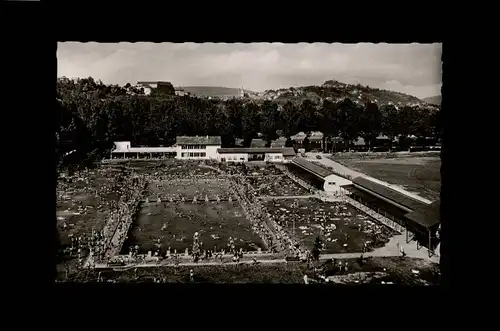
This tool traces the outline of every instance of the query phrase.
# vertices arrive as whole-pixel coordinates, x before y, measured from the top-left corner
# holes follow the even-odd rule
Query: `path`
[[[260,199],[305,199],[314,198],[318,198],[318,196],[316,195],[301,195],[299,196],[259,196],[255,198]]]
[[[399,256],[398,244],[403,247],[407,257],[425,259],[435,263],[439,263],[440,258],[437,254],[429,258],[427,249],[423,247],[419,250],[418,250],[415,242],[413,241],[406,243],[406,239],[405,234],[403,234],[392,237],[387,244],[382,247],[378,248],[371,252],[367,252],[362,255],[365,257],[388,257]],[[319,255],[321,260],[332,259],[341,259],[356,258],[360,257],[360,252],[356,253],[345,253],[323,254]]]
[[[327,167],[332,167],[335,173],[349,179],[352,179],[356,177],[363,177],[367,179],[376,183],[392,189],[409,197],[413,198],[427,204],[433,203],[430,200],[423,198],[416,194],[408,191],[397,185],[394,185],[380,180],[366,175],[360,172],[358,172],[328,158],[332,154],[311,153],[307,153],[305,158],[309,161],[314,161],[318,162]],[[323,157],[320,159],[316,159],[317,154]]]
[[[222,262],[218,261],[200,262],[197,263],[193,262],[183,262],[176,264],[171,261],[164,261],[157,264],[155,262],[151,263],[145,263],[129,264],[125,266],[118,266],[108,267],[107,264],[96,264],[95,269],[112,268],[118,270],[126,270],[132,268],[140,268],[157,267],[194,266],[216,266],[227,265],[250,264],[258,265],[261,264],[286,263],[285,259],[276,259],[272,260],[258,260],[255,262],[252,260],[248,260],[240,261],[239,263],[228,260]]]
[[[348,177],[352,177],[350,179],[360,176],[366,176],[359,172],[355,171],[336,162],[327,158],[332,155],[330,154],[314,153],[310,152],[306,154],[306,160],[313,162],[318,162],[327,167],[332,167],[337,174],[342,175]],[[316,158],[317,155],[321,155],[321,159]]]
[[[181,199],[176,198],[171,200],[170,201],[170,197],[167,197],[163,196],[165,197],[160,197],[160,202],[157,201],[158,197],[153,197],[147,201],[146,200],[146,199],[141,200],[141,203],[146,203],[155,204],[160,203],[175,202],[192,203],[193,201],[194,196],[185,197],[184,201]],[[205,198],[201,196],[197,196],[197,198],[196,202],[219,202],[216,200],[218,199],[210,198],[206,201]],[[236,201],[236,198],[232,199],[231,201],[227,198],[220,198],[219,201],[222,202],[232,202]]]

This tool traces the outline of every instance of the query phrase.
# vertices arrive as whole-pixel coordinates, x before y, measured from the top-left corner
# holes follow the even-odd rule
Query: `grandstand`
[[[427,204],[388,187],[369,180],[369,179],[360,176],[353,179],[351,184],[342,186],[342,188],[350,192],[351,198],[394,221],[407,229],[406,233],[408,242],[414,239],[417,243],[417,247],[423,246],[428,248],[429,254],[433,254],[438,242],[436,235],[440,222],[440,216],[439,212],[440,200],[436,201],[431,204]],[[408,232],[413,234],[413,238],[408,238]]]

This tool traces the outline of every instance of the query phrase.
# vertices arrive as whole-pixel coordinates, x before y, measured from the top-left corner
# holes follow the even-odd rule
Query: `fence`
[[[390,215],[388,216],[384,211],[384,215],[381,214],[379,209],[376,211],[351,198],[352,197],[345,196],[346,201],[352,205],[356,208],[362,211],[388,227],[402,234],[406,229],[405,227],[396,222],[394,216]]]

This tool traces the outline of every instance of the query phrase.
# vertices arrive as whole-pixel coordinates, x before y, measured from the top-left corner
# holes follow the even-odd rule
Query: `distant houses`
[[[287,139],[285,137],[281,137],[277,139],[272,141],[270,147],[273,148],[282,148],[286,146],[286,143]]]
[[[323,140],[324,136],[322,132],[318,131],[314,131],[310,133],[309,138],[309,148],[313,150],[316,150],[323,151]]]
[[[189,96],[190,94],[190,92],[184,90],[183,88],[178,87],[176,88],[175,89],[175,95],[178,96]]]
[[[259,148],[266,147],[266,141],[262,139],[258,138],[255,138],[251,140],[251,142],[250,147],[255,148]]]
[[[304,149],[307,151],[319,151],[336,152],[352,150],[357,151],[371,151],[375,152],[394,151],[416,151],[439,150],[440,146],[435,138],[427,137],[403,136],[391,138],[383,134],[379,134],[374,140],[369,143],[361,136],[351,142],[345,141],[341,136],[323,138],[323,133],[318,131],[314,131],[309,133],[300,132],[290,137],[295,149]]]

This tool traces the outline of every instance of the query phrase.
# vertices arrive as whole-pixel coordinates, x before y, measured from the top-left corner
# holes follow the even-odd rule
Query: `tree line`
[[[115,141],[131,141],[132,145],[159,146],[172,146],[177,135],[221,135],[223,147],[234,147],[235,138],[242,138],[244,146],[249,146],[252,139],[260,135],[269,142],[281,136],[288,137],[298,132],[322,131],[325,139],[340,136],[345,142],[353,142],[359,137],[364,138],[367,145],[371,145],[379,134],[386,134],[389,138],[412,135],[420,137],[441,137],[440,112],[432,109],[405,107],[398,108],[392,105],[378,107],[376,103],[357,104],[348,98],[335,102],[323,99],[320,103],[306,99],[299,104],[288,102],[282,106],[267,100],[261,103],[245,99],[220,100],[185,96],[175,96],[173,86],[166,86],[146,97],[144,91],[128,84],[124,86],[107,85],[90,77],[85,79],[72,80],[65,78],[58,79],[57,86],[56,154],[61,164],[82,163],[91,163],[108,153]],[[74,150],[74,152],[63,159],[62,155]]]

